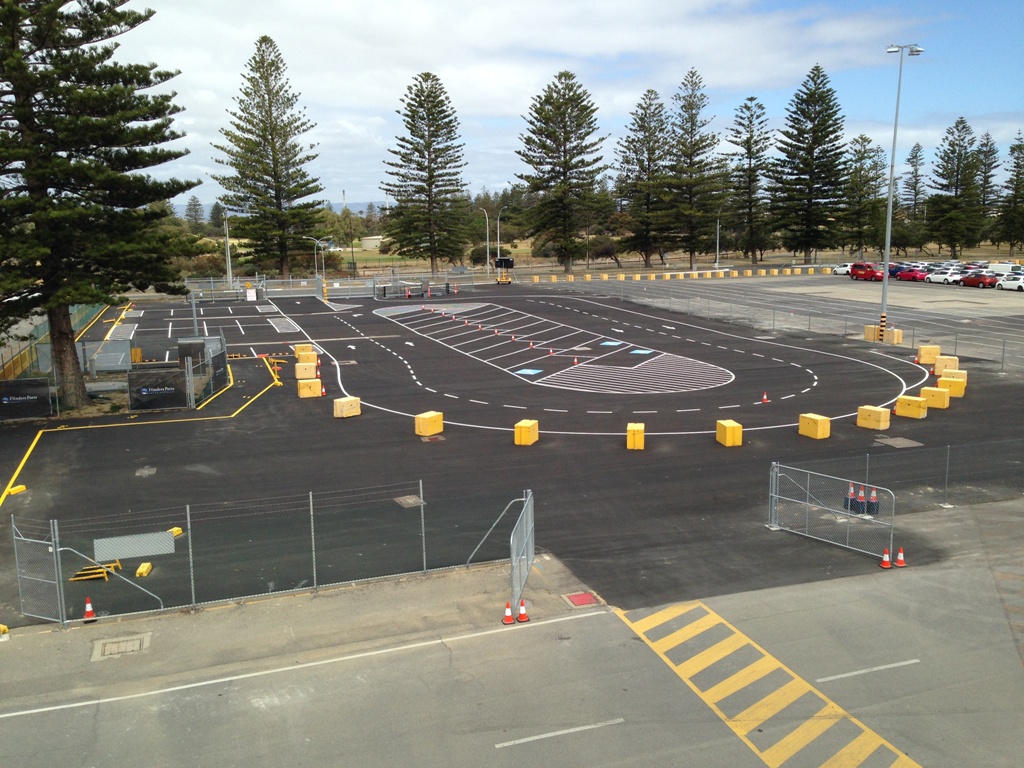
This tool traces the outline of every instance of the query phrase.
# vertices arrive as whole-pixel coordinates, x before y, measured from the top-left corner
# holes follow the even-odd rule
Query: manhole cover
[[[879,437],[875,442],[895,448],[903,448],[920,447],[924,444],[907,438],[897,437]]]
[[[135,472],[135,476],[140,477],[148,477],[153,475],[157,472],[157,468],[149,467],[148,465],[139,469]]]
[[[581,607],[591,605],[598,605],[600,602],[596,595],[591,592],[581,592],[568,594],[563,596],[573,607]]]
[[[420,496],[415,495],[408,495],[404,496],[401,496],[394,499],[396,503],[405,508],[411,508],[419,506],[421,502]]]
[[[137,635],[95,641],[91,661],[98,661],[123,655],[146,651],[149,646],[152,633],[148,632]]]

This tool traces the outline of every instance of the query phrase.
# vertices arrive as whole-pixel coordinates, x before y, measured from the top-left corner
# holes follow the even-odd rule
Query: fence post
[[[316,548],[315,541],[314,505],[313,500],[313,492],[309,491],[309,498],[310,528],[312,559],[312,579],[314,595],[318,592],[317,575]]]
[[[420,478],[419,483],[420,514],[421,530],[422,560],[423,562],[423,572],[427,572],[427,555],[425,529],[425,503],[423,493],[423,482]]]
[[[943,492],[943,504],[948,505],[949,468],[950,466],[951,450],[951,446],[947,444],[947,451],[945,472]]]
[[[51,541],[53,545],[54,561],[54,565],[57,583],[57,606],[60,617],[60,625],[62,629],[66,628],[66,605],[64,595],[64,580],[62,574],[62,567],[60,553],[59,528],[57,519],[52,519],[50,522]],[[12,516],[12,529],[13,527],[13,514]]]
[[[870,455],[868,452],[865,456],[865,484],[870,484]]]
[[[190,509],[190,505],[186,505],[186,526],[188,546],[190,584],[191,596],[191,607],[194,612],[197,608],[194,572],[194,562],[192,540],[192,529]]]

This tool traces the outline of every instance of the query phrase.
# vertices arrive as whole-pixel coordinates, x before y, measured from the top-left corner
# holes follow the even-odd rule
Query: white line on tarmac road
[[[831,681],[890,669],[920,663],[920,659],[912,659],[904,661],[888,664],[841,674],[820,678],[814,681],[817,683],[827,682]]]
[[[494,748],[498,749],[530,742],[538,740],[560,736],[622,723],[624,722],[624,718],[617,718],[612,720],[571,728],[561,730],[496,744]]]

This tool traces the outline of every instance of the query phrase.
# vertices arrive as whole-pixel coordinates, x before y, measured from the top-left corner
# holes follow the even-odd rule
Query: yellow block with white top
[[[807,413],[799,415],[798,433],[802,436],[808,437],[814,439],[825,439],[830,437],[830,418],[820,415],[812,413]]]
[[[902,395],[897,398],[896,405],[895,414],[902,417],[918,419],[922,419],[926,418],[928,409],[926,398],[906,395]]]
[[[531,445],[537,442],[539,438],[539,425],[537,420],[524,419],[515,424],[514,435],[514,444],[526,446]]]
[[[627,450],[644,450],[645,436],[645,423],[629,423],[627,426]]]
[[[338,398],[334,400],[333,409],[333,414],[335,418],[345,418],[361,415],[361,401],[359,397],[348,396],[346,397]]]
[[[945,409],[949,407],[950,399],[950,390],[939,387],[922,387],[920,391],[920,396],[926,400],[928,408]]]
[[[443,413],[434,411],[429,411],[416,415],[415,420],[415,434],[418,436],[430,436],[440,434],[443,430]]]
[[[948,390],[951,398],[960,398],[964,397],[966,386],[966,381],[958,379],[954,379],[942,377],[935,383],[937,387]]]
[[[721,444],[727,447],[734,447],[742,445],[742,425],[733,420],[718,420],[716,423],[716,441]]]
[[[936,376],[942,377],[947,370],[959,370],[959,358],[955,356],[941,356],[936,357],[934,364],[934,372]]]
[[[858,407],[858,413],[856,425],[858,427],[876,430],[887,430],[890,426],[890,409],[874,406],[867,405]]]

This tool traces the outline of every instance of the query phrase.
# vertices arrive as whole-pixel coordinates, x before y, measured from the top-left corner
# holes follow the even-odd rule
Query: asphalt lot
[[[744,616],[769,650],[788,645],[784,659],[793,667],[815,637],[816,654],[849,662],[849,670],[895,661],[902,646],[927,649],[933,665],[948,635],[948,667],[972,642],[991,650],[1004,667],[985,669],[1004,712],[1019,708],[1019,657],[1014,661],[1013,616],[984,561],[987,536],[966,545],[959,527],[934,515],[911,515],[897,527],[900,543],[920,573],[918,603],[894,591],[883,606],[870,607],[878,564],[864,556],[764,529],[770,464],[885,450],[875,434],[852,425],[858,404],[883,404],[921,380],[907,350],[889,357],[853,338],[811,338],[806,335],[768,335],[612,301],[597,302],[519,286],[436,302],[447,313],[442,321],[417,301],[325,307],[320,301],[289,299],[281,308],[300,330],[288,335],[268,332],[266,319],[220,305],[203,306],[204,321],[224,328],[231,352],[288,353],[289,343],[313,338],[324,350],[328,399],[299,400],[285,374],[286,385],[267,390],[267,366],[255,360],[232,362],[239,367],[235,387],[202,411],[203,421],[169,414],[97,419],[89,430],[67,420],[43,435],[20,467],[41,425],[4,425],[0,465],[5,477],[16,473],[30,491],[4,500],[4,516],[56,517],[69,523],[97,516],[97,511],[180,509],[181,506],[273,495],[275,498],[423,478],[429,508],[443,510],[437,519],[440,539],[457,541],[452,553],[477,540],[506,502],[528,487],[537,497],[537,543],[607,603],[630,613],[685,600],[702,600],[721,608],[728,619]],[[968,395],[948,411],[922,421],[895,420],[889,433],[930,447],[1019,436],[1020,379],[966,359],[971,375]],[[607,387],[619,359],[597,358],[603,342],[695,361],[731,374],[728,384],[623,394],[592,389]],[[902,713],[900,727],[884,737],[925,748],[942,708],[921,702],[938,694],[925,680],[915,681],[915,700],[862,688],[852,697],[857,711],[876,710],[878,730]],[[157,337],[191,330],[191,313],[155,305],[150,320],[154,357]],[[812,441],[795,434],[796,416],[808,410],[836,417],[829,441]],[[217,559],[232,541],[249,542],[253,531],[227,528],[215,538],[225,543],[211,561],[223,562],[201,580],[205,583],[241,579],[238,569]],[[411,416],[427,409],[445,412],[444,441],[422,441],[413,434]],[[725,449],[713,442],[714,420],[731,417],[748,427],[741,449]],[[520,418],[538,418],[542,439],[530,447],[512,445],[512,425]],[[345,393],[364,398],[363,416],[335,421],[329,401]],[[643,420],[649,434],[645,451],[625,451],[625,424]],[[4,615],[17,611],[10,567],[3,567]],[[299,567],[283,566],[283,574],[253,579],[296,586]],[[952,706],[969,681],[937,681]],[[969,558],[974,580],[953,588],[949,578]],[[255,556],[262,569],[297,556],[293,551]],[[986,719],[982,708],[956,722],[967,730]],[[978,764],[1003,765],[998,742],[989,745],[990,760]],[[401,323],[373,311],[399,306]],[[751,755],[741,750],[721,765],[739,765]],[[9,564],[10,538],[0,542],[0,556]],[[967,733],[952,736],[962,757]],[[898,634],[876,622],[901,621]],[[661,680],[661,668],[651,667],[652,679]],[[244,546],[239,561],[254,561]],[[530,385],[527,377],[555,377]]]

